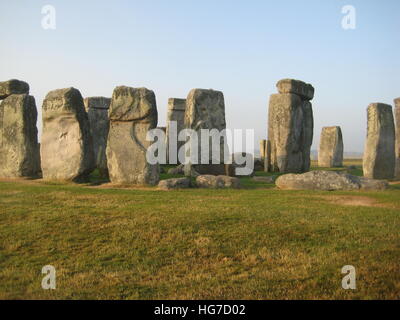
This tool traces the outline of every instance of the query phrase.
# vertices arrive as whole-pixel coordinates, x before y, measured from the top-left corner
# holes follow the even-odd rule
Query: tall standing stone
[[[37,111],[34,97],[27,94],[11,94],[0,104],[0,177],[10,178],[27,177],[38,177],[40,174],[40,159],[36,125],[37,119]]]
[[[0,100],[4,99],[13,94],[29,94],[29,84],[23,81],[18,80],[14,79],[11,79],[11,80],[0,82]]]
[[[269,172],[270,171],[271,153],[271,144],[269,140],[261,140],[260,143],[260,156],[263,166],[265,172]]]
[[[197,150],[190,150],[190,152],[197,152],[199,161],[202,159],[201,136],[201,129],[216,129],[221,135],[226,128],[224,96],[222,92],[218,91],[203,89],[192,89],[189,94],[186,101],[185,122],[185,128],[191,129],[197,132],[199,145]],[[209,153],[207,159],[200,164],[189,164],[185,165],[185,174],[190,175],[193,169],[200,174],[225,175],[224,152],[228,154],[226,142],[222,137],[219,141],[220,148],[219,159],[217,154],[213,154],[212,149],[212,140],[210,137],[209,142]],[[215,162],[219,162],[213,164],[213,157]]]
[[[400,98],[396,98],[398,99],[395,99],[395,117],[396,137],[396,164],[395,177],[396,179],[400,179]]]
[[[179,163],[179,149],[186,143],[183,141],[178,141],[178,137],[180,132],[185,128],[185,117],[186,103],[186,99],[169,98],[168,103],[167,126],[167,138],[166,136],[167,155],[168,163],[173,164]],[[171,156],[170,158],[169,151],[171,145]],[[176,128],[176,132],[174,132],[173,128]],[[176,125],[172,125],[174,121]]]
[[[313,128],[314,124],[313,117],[312,105],[310,101],[314,95],[314,88],[310,85],[298,80],[284,79],[277,83],[279,94],[273,94],[270,98],[268,122],[268,138],[271,144],[271,170],[286,173],[296,173],[305,172],[310,169],[310,154],[313,137]]]
[[[265,159],[265,154],[266,144],[267,140],[261,140],[260,143],[260,159],[263,160]]]
[[[264,171],[266,172],[270,172],[271,170],[271,144],[270,140],[265,140],[265,148],[264,153],[265,151],[264,166]]]
[[[96,168],[98,168],[99,172],[102,177],[107,177],[108,175],[106,152],[107,141],[109,129],[110,123],[109,125],[108,111],[110,106],[111,100],[110,98],[100,97],[90,97],[84,99],[85,108],[87,112],[90,125],[90,130],[92,138],[93,143],[94,157]]]
[[[85,110],[83,99],[79,90],[72,88],[53,90],[48,93],[43,103],[43,130],[41,142],[41,151],[43,178],[51,180],[59,180],[79,182],[87,180],[89,175],[94,168],[94,161],[93,146],[88,116]]]
[[[335,167],[343,167],[343,153],[344,149],[342,133],[340,126],[334,126],[332,127],[324,127],[322,130],[319,148],[318,157],[318,165],[321,167],[326,167],[330,168]]]
[[[155,96],[154,92],[145,88],[133,88],[124,86],[120,86],[114,89],[109,113],[110,123],[110,129],[108,137],[107,150],[107,159],[110,179],[112,183],[146,185],[156,185],[159,180],[159,168],[158,164],[149,164],[146,158],[146,153],[152,142],[146,140],[146,136],[148,131],[157,127],[158,116]]]
[[[395,167],[395,134],[394,121],[392,107],[389,105],[381,103],[369,104],[368,111],[368,120],[367,139],[364,153],[363,164],[364,176],[368,178],[377,179],[391,179],[394,177]]]
[[[308,100],[303,100],[302,111],[303,109],[303,123],[302,128],[301,145],[303,160],[302,172],[306,172],[310,170],[311,162],[311,147],[313,142],[314,124],[313,111],[311,102],[307,101]],[[306,85],[309,86],[311,85]]]

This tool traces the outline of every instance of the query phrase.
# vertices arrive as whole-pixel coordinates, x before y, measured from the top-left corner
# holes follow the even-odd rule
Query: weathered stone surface
[[[106,97],[98,96],[94,96],[96,97],[88,97],[84,99],[84,104],[86,112],[88,112],[89,114],[90,109],[99,109],[104,110],[108,112],[108,111],[110,107],[111,99]]]
[[[190,172],[185,171],[185,166],[184,169],[184,173],[186,176],[195,178],[201,175],[199,174],[201,173],[197,172],[192,166]]]
[[[173,164],[179,164],[179,149],[186,143],[183,141],[178,141],[178,136],[181,131],[185,128],[185,117],[186,103],[186,99],[169,98],[168,102],[167,125],[166,131],[167,135],[166,139],[167,151],[167,159],[168,163]],[[171,158],[169,153],[169,149],[171,145]],[[175,125],[171,124],[175,121]],[[176,129],[176,132],[172,131]]]
[[[41,141],[41,154],[43,179],[73,181],[85,181],[94,168],[94,159],[92,138],[90,134],[90,127],[87,113],[85,111],[83,99],[79,90],[72,88],[53,90],[48,93],[43,103],[42,113],[43,117],[43,131]]]
[[[265,145],[265,154],[263,167],[265,172],[270,172],[271,170],[271,144],[270,140],[266,140]]]
[[[368,178],[377,179],[390,179],[394,178],[395,170],[395,133],[393,113],[390,105],[379,103],[369,104],[368,111],[368,124],[367,139],[364,153],[363,164],[364,176]]]
[[[362,177],[355,177],[359,179],[360,186],[360,190],[364,190],[366,191],[370,190],[372,191],[379,190],[377,191],[389,189],[388,188],[389,186],[389,183],[385,180],[379,180]]]
[[[343,152],[344,150],[342,132],[340,126],[334,126],[332,127],[324,127],[322,130],[319,148],[318,157],[318,165],[321,167],[343,167]]]
[[[186,100],[185,123],[185,128],[195,130],[198,134],[199,140],[198,159],[201,159],[201,140],[200,129],[217,129],[220,133],[226,129],[224,96],[222,92],[218,91],[202,89],[193,89],[190,92]],[[187,174],[192,166],[201,174],[211,174],[216,175],[225,174],[224,155],[225,149],[227,153],[227,146],[224,139],[220,139],[220,151],[219,164],[212,164],[212,158],[217,156],[212,154],[212,140],[210,137],[209,142],[209,164],[203,164],[195,165],[189,164],[185,166],[185,174]]]
[[[110,122],[110,127],[107,144],[107,162],[109,171],[109,175],[111,182],[121,184],[152,185],[158,184],[159,180],[159,168],[158,164],[149,164],[146,158],[146,153],[152,142],[146,140],[146,136],[148,131],[157,127],[158,116],[154,92],[145,88],[133,88],[124,86],[116,87],[113,93],[109,114]]]
[[[308,171],[310,167],[310,153],[313,137],[313,115],[311,103],[308,101],[303,101],[299,95],[288,93],[283,94],[275,94],[271,95],[269,109],[268,132],[269,140],[271,144],[271,160],[270,171],[298,173]]]
[[[279,93],[284,94],[289,93],[298,95],[304,100],[312,100],[314,96],[314,87],[311,85],[299,80],[289,79],[281,79],[277,84],[277,88]]]
[[[302,151],[302,157],[303,161],[302,166],[302,172],[306,172],[310,170],[311,162],[311,147],[313,142],[314,124],[313,111],[311,102],[307,101],[303,101],[302,107],[303,115],[302,132],[300,142],[300,147]]]
[[[168,174],[173,175],[185,174],[184,173],[184,165],[182,164],[175,167],[176,168],[171,168],[168,170]]]
[[[172,178],[174,179],[169,179],[160,181],[158,185],[158,188],[163,190],[180,189],[184,188],[188,188],[191,186],[191,182],[190,178]]]
[[[99,170],[101,177],[107,177],[108,173],[106,153],[107,139],[109,130],[110,122],[108,116],[108,112],[111,101],[111,98],[101,97],[90,97],[84,99],[84,104],[87,112],[90,125],[90,132],[92,137],[94,154],[95,165]]]
[[[38,177],[40,173],[40,158],[36,124],[37,120],[37,111],[34,97],[24,94],[14,94],[7,97],[0,105],[0,177],[6,178],[29,177]]]
[[[395,178],[400,180],[400,98],[396,98],[398,99],[395,99],[395,117],[396,137],[396,142],[395,146],[396,150],[396,161]]]
[[[266,152],[266,146],[267,140],[263,139],[265,140],[261,140],[260,143],[260,157],[263,161],[265,158],[265,154],[266,156],[265,150]]]
[[[29,84],[23,81],[18,80],[14,79],[11,79],[11,80],[0,82],[0,100],[4,99],[13,94],[29,94]]]
[[[264,161],[260,159],[254,159],[254,168],[253,173],[257,171],[264,171]]]
[[[236,189],[241,187],[240,181],[238,178],[226,176],[220,175],[222,176],[208,175],[201,175],[196,178],[196,183],[199,188],[213,188],[217,189],[224,188],[234,188]]]
[[[382,181],[365,178],[362,178],[343,173],[332,171],[313,171],[302,174],[287,174],[279,177],[275,183],[278,188],[288,190],[317,190],[330,191],[343,190],[347,191],[358,190],[383,190],[387,189],[388,185],[387,181]]]

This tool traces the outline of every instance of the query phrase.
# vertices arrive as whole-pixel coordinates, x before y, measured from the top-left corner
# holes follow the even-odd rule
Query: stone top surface
[[[186,107],[186,99],[174,98],[170,98],[168,101],[168,110],[185,111]]]
[[[312,100],[314,96],[314,88],[312,85],[299,80],[291,79],[283,79],[279,81],[278,80],[277,86],[276,84],[279,93],[290,93],[299,95],[302,98],[306,100]]]
[[[34,115],[35,119],[34,122],[36,123],[37,112],[36,108],[35,99],[34,97],[29,95],[30,94],[14,94],[9,96],[2,102],[1,107],[4,109],[8,108],[12,109],[14,113],[22,115],[24,114],[31,115],[30,111],[34,109]],[[23,116],[21,116],[21,119],[23,119]],[[2,124],[0,122],[0,128]]]
[[[156,127],[157,121],[157,113],[156,100],[154,92],[145,88],[136,88],[124,86],[115,87],[109,111],[110,120],[119,121],[140,121],[144,120],[154,122]]]
[[[70,112],[78,114],[79,113],[84,112],[84,108],[82,95],[78,89],[71,87],[69,88],[57,89],[49,92],[46,96],[43,102],[43,109],[42,107],[44,113],[55,112]]]
[[[185,126],[194,130],[203,129],[217,129],[221,130],[226,128],[225,113],[225,107],[224,96],[222,92],[210,89],[192,89],[189,93],[186,102],[187,108],[185,112]]]
[[[86,111],[88,111],[88,109],[104,109],[108,110],[110,106],[111,102],[111,98],[110,98],[98,96],[94,97],[88,97],[84,99],[84,103]]]
[[[328,127],[323,127],[322,130],[325,131],[332,131],[341,130],[340,126],[326,126]]]
[[[212,89],[207,89],[197,88],[193,88],[189,93],[188,97],[193,96],[198,96],[203,94],[212,95],[222,95],[224,94],[220,91]]]
[[[11,79],[11,80],[0,82],[0,100],[4,99],[11,95],[12,94],[29,94],[29,84],[23,81],[15,79]]]
[[[368,106],[368,110],[372,109],[389,110],[389,109],[392,110],[392,106],[388,104],[382,103],[372,103]]]

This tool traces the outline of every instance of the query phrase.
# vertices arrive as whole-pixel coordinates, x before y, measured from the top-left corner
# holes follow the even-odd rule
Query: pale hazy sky
[[[205,0],[75,1],[0,0],[0,80],[16,78],[29,82],[40,113],[43,98],[49,90],[73,86],[78,88],[84,97],[97,95],[110,96],[115,86],[124,85],[153,89],[156,95],[159,114],[159,126],[165,125],[167,101],[169,97],[185,98],[191,88],[210,88],[223,91],[225,96],[227,124],[229,128],[254,128],[256,132],[256,147],[259,140],[266,137],[269,94],[276,93],[275,83],[281,78],[294,78],[314,84],[317,93],[313,101],[315,124],[313,149],[317,149],[321,127],[338,125],[342,127],[346,151],[362,151],[366,132],[366,109],[369,103],[378,102],[393,104],[393,99],[400,96],[400,0],[381,0],[302,0],[271,1],[263,0]],[[56,10],[56,30],[43,30],[41,23],[43,17],[41,10],[44,5],[52,5]],[[342,29],[343,5],[352,5],[356,10],[356,30]]]

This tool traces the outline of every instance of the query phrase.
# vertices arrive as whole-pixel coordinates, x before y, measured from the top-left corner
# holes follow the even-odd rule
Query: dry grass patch
[[[356,206],[369,207],[390,208],[394,208],[394,206],[390,204],[378,202],[376,199],[365,196],[355,196],[343,195],[337,196],[339,195],[335,195],[331,196],[321,196],[317,198],[322,199],[336,205],[347,206]]]

